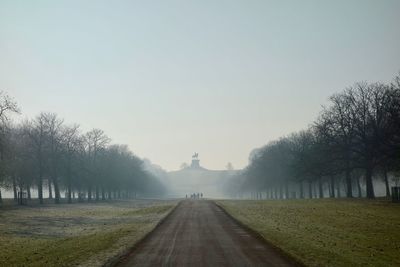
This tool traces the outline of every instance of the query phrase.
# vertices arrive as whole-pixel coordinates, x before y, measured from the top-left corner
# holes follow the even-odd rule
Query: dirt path
[[[158,227],[125,258],[116,266],[235,266],[295,266],[290,260],[251,233],[240,226],[233,220],[212,201],[200,200],[186,200],[181,202],[169,217]]]

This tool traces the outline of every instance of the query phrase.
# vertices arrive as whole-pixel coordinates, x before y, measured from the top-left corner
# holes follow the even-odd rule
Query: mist
[[[158,0],[146,1],[124,0],[0,0],[0,266],[111,266],[120,267],[143,266],[272,266],[400,266],[400,0],[228,0]]]
[[[210,170],[200,165],[200,160],[197,153],[193,155],[191,165],[183,164],[180,170],[168,172],[165,180],[168,187],[168,197],[187,198],[194,194],[200,194],[207,198],[227,198],[228,196],[225,189],[226,184],[230,181],[237,171],[232,169],[226,170]]]

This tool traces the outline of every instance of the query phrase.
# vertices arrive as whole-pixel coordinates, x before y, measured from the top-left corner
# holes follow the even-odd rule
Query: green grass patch
[[[305,264],[311,266],[400,266],[400,205],[382,201],[356,200],[338,200],[325,199],[321,200],[258,201],[236,200],[230,200],[218,201],[229,213],[243,223],[261,234],[264,238]]]
[[[155,227],[158,222],[175,206],[177,202],[163,201],[143,203],[133,201],[121,203],[87,204],[38,207],[26,207],[7,210],[0,210],[0,266],[101,266],[108,260],[125,252]]]
[[[116,230],[106,232],[68,238],[44,239],[9,237],[5,236],[0,239],[2,244],[1,249],[0,266],[68,266],[77,265],[85,261],[88,257],[107,249],[111,248],[119,239],[128,235],[132,235],[140,237],[144,235],[149,229],[149,225],[145,224],[136,224]]]

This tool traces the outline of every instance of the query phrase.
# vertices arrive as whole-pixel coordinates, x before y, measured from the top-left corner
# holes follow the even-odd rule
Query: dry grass
[[[176,205],[176,201],[136,200],[135,201],[111,202],[87,204],[69,204],[26,207],[16,207],[0,210],[0,266],[72,266],[76,265],[95,266],[100,266],[111,258],[123,253],[147,233]]]
[[[258,232],[266,239],[309,266],[400,266],[400,205],[382,201],[354,200],[332,200],[327,199],[323,200],[264,201],[246,201],[242,200],[234,201],[218,201],[231,215]]]

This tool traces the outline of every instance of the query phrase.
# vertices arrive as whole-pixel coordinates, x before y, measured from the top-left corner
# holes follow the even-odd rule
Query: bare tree
[[[44,120],[47,134],[46,137],[47,147],[47,154],[49,170],[49,177],[48,181],[50,190],[52,182],[54,186],[55,199],[55,203],[60,203],[60,190],[58,178],[58,174],[61,162],[62,135],[62,128],[63,120],[58,118],[56,114],[52,113],[43,113],[42,115]]]
[[[0,183],[6,176],[5,155],[7,147],[7,136],[9,133],[9,115],[13,113],[20,113],[20,110],[17,104],[6,92],[0,91]],[[2,200],[1,193],[0,189],[0,201]]]
[[[89,164],[89,168],[88,168],[90,175],[88,183],[88,199],[91,200],[92,198],[92,184],[97,175],[99,175],[98,170],[98,156],[101,150],[105,149],[106,145],[110,142],[110,138],[108,138],[102,130],[98,129],[94,129],[86,133],[85,137],[86,151],[88,159]],[[99,185],[97,183],[95,187],[96,197],[97,202],[99,199]]]
[[[83,141],[80,135],[79,129],[79,125],[74,125],[67,127],[63,127],[61,136],[62,140],[62,144],[63,148],[62,148],[65,164],[64,163],[65,171],[65,175],[66,179],[65,181],[67,192],[68,203],[72,203],[72,193],[73,187],[72,189],[73,162],[83,145]]]
[[[25,128],[30,139],[31,143],[29,147],[32,152],[32,155],[36,164],[37,185],[38,189],[38,196],[40,204],[43,204],[43,180],[45,173],[47,163],[46,150],[46,144],[47,132],[46,121],[44,113],[42,113],[30,122],[28,122]]]
[[[9,114],[14,113],[20,113],[20,110],[16,102],[13,98],[12,98],[6,93],[2,91],[0,91],[0,119],[3,123],[7,121],[8,121],[9,117],[8,118]]]

